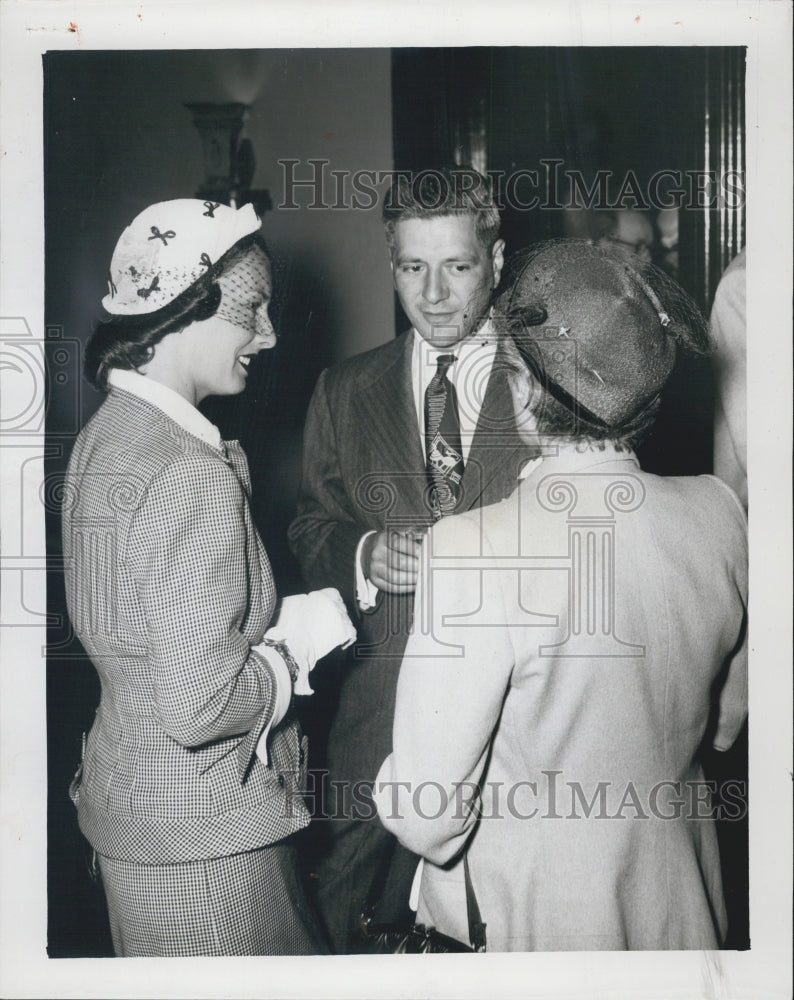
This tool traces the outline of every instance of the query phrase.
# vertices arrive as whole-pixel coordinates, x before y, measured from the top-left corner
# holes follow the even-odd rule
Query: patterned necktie
[[[440,355],[437,360],[437,370],[426,390],[424,404],[427,471],[431,486],[431,499],[433,514],[436,519],[454,512],[462,494],[461,482],[464,470],[456,394],[455,388],[446,376],[450,366],[458,359],[453,355]]]

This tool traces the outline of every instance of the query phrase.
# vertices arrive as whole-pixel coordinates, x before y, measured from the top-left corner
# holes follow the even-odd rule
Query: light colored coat
[[[398,682],[393,751],[380,770],[376,795],[382,822],[410,849],[425,856],[418,919],[460,939],[468,940],[461,852],[467,847],[473,884],[487,929],[488,951],[717,948],[726,928],[716,836],[698,753],[705,736],[723,750],[735,740],[746,714],[746,519],[735,495],[714,477],[664,479],[642,473],[632,454],[613,451],[579,453],[569,446],[537,466],[507,501],[444,520],[430,530],[416,600],[415,621]],[[713,699],[721,686],[718,717]]]
[[[397,677],[413,608],[413,594],[381,594],[373,612],[359,617],[354,594],[356,550],[363,534],[369,530],[400,529],[432,523],[426,466],[418,429],[411,373],[413,334],[409,333],[325,371],[318,381],[307,416],[304,438],[303,488],[297,515],[289,530],[290,541],[309,588],[337,587],[353,615],[359,618],[357,643],[348,652],[328,740],[327,761],[330,780],[326,809],[331,819],[322,825],[330,846],[318,869],[318,902],[337,949],[344,953],[351,947],[365,898],[384,854],[393,856],[390,878],[379,909],[380,920],[396,919],[407,899],[415,862],[394,849],[394,842],[377,822],[367,791],[390,747]],[[518,435],[504,364],[497,356],[486,388],[462,483],[462,510],[498,501],[512,492],[520,466],[536,453]]]

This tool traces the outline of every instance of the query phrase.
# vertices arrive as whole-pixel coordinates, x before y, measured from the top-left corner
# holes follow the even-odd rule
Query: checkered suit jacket
[[[131,394],[115,389],[79,436],[68,468],[63,513],[67,601],[73,626],[99,673],[102,693],[95,721],[86,742],[82,764],[71,790],[83,832],[99,854],[153,865],[233,854],[278,841],[309,822],[300,794],[306,749],[297,724],[289,714],[268,736],[269,767],[254,755],[257,741],[275,709],[276,681],[268,662],[250,648],[262,640],[276,597],[269,563],[249,510],[250,481],[246,460],[235,441],[227,445],[225,455],[186,431],[158,408]]]

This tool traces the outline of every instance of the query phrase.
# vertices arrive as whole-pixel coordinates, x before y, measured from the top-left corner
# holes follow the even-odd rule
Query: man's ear
[[[504,262],[504,257],[505,241],[499,238],[495,243],[491,252],[492,262],[493,280],[494,288],[498,286]]]

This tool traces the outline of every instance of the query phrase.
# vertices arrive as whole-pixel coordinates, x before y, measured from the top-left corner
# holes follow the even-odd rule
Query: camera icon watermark
[[[26,320],[22,317],[0,317],[0,369],[3,381],[3,390],[0,394],[0,431],[4,436],[10,434],[42,434],[44,430],[46,407],[46,373],[44,341],[34,336]]]
[[[0,317],[0,453],[3,499],[3,545],[2,578],[4,630],[18,628],[39,628],[57,623],[46,609],[46,515],[53,510],[53,500],[48,491],[49,476],[44,478],[44,463],[64,456],[64,450],[79,432],[81,420],[81,346],[78,341],[65,338],[61,326],[48,326],[42,338],[24,316]]]
[[[44,435],[46,429],[49,438],[76,437],[81,425],[81,345],[78,340],[64,337],[62,326],[48,325],[43,338],[34,334],[25,317],[0,317],[0,374],[2,378],[2,392],[0,396],[0,433],[5,441],[8,437]]]

